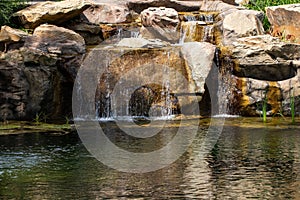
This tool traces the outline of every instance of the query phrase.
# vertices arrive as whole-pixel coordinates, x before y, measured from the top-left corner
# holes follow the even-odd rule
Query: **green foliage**
[[[263,11],[265,13],[265,8],[271,6],[276,6],[280,5],[289,4],[300,3],[300,0],[250,0],[248,5],[245,6],[248,8],[254,10]],[[270,24],[265,14],[264,18],[263,23],[264,28],[268,31],[270,28]]]
[[[12,24],[10,20],[13,13],[17,11],[26,7],[26,4],[27,0],[0,0],[0,26],[7,25],[9,25],[14,27],[16,26]]]

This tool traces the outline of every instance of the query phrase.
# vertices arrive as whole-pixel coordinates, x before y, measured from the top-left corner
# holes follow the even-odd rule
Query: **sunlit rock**
[[[89,6],[88,2],[84,0],[71,0],[73,1],[68,1],[52,2],[48,1],[44,2],[40,2],[28,7],[13,14],[13,19],[22,25],[26,28],[35,28],[41,24],[46,23],[56,24],[57,25],[69,20],[77,16]]]
[[[25,40],[30,34],[27,33],[18,29],[15,29],[8,26],[3,26],[1,27],[0,36],[0,51],[6,51],[11,49],[15,49],[19,48],[24,44]]]
[[[53,25],[44,24],[36,28],[32,36],[27,38],[24,46],[28,48],[37,49],[47,53],[54,54],[59,54],[66,55],[70,56],[85,53],[85,42],[83,38],[78,34],[71,30]]]
[[[179,34],[177,30],[179,25],[179,19],[177,11],[171,8],[159,7],[160,8],[152,7],[145,10],[141,13],[141,18],[143,27],[141,29],[141,36],[147,38],[152,39],[156,38],[160,39],[164,41],[174,42],[178,42],[179,38]]]
[[[213,66],[214,64],[215,66],[214,59],[216,48],[216,46],[206,42],[187,42],[189,43],[184,43],[182,47],[182,53],[190,69],[192,78],[194,81],[196,86],[194,90],[196,93],[200,93],[204,94],[205,90],[204,86],[207,78]]]
[[[164,42],[158,39],[149,39],[149,40],[142,38],[124,38],[119,42],[115,45],[119,47],[138,48],[159,48],[163,47],[170,46],[170,44],[166,42]]]
[[[266,8],[266,12],[268,19],[270,22],[272,26],[272,33],[274,36],[278,36],[284,40],[287,40],[300,43],[300,4],[290,4],[288,5],[284,5],[269,7]]]
[[[241,38],[234,42],[230,53],[230,58],[223,57],[222,60],[224,70],[223,79],[229,94],[227,99],[230,103],[231,114],[238,114],[246,116],[256,116],[261,115],[263,106],[267,108],[267,115],[272,115],[291,114],[291,106],[290,101],[293,96],[295,100],[295,105],[299,105],[300,89],[299,81],[300,71],[299,72],[300,45],[282,42],[280,40],[269,35],[257,36]],[[299,107],[296,107],[296,112],[300,112]]]
[[[194,11],[198,11],[200,6],[201,1],[187,1],[167,0],[127,0],[128,3],[127,3],[130,9],[138,13],[140,13],[144,10],[150,7],[165,7],[172,8],[179,12],[185,12]]]
[[[121,2],[105,2],[94,0],[93,1],[91,6],[83,12],[83,16],[90,22],[95,24],[106,23],[119,23],[130,22],[131,20],[131,14],[128,9],[127,5]]]
[[[242,38],[233,43],[232,54],[233,59],[237,60],[238,66],[234,70],[234,74],[241,77],[246,77],[258,79],[260,80],[277,81],[288,79],[293,77],[297,74],[296,67],[292,65],[292,61],[300,58],[300,45],[281,42],[275,38],[269,35],[265,35],[261,36],[258,36]]]

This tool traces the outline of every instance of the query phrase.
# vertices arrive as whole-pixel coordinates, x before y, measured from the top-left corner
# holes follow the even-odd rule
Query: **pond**
[[[300,193],[300,139],[299,124],[291,124],[288,119],[271,119],[271,122],[264,123],[258,118],[228,118],[225,122],[222,133],[214,147],[204,159],[199,158],[201,140],[208,130],[208,119],[200,120],[198,133],[191,146],[178,160],[163,169],[146,173],[123,173],[104,165],[96,159],[87,151],[76,133],[62,135],[51,133],[32,133],[0,136],[0,199],[245,199],[249,198],[264,199],[300,199]],[[128,144],[131,140],[126,139],[111,121],[104,124],[112,141],[122,147],[131,146],[132,151],[140,151],[141,146],[137,145],[132,146]],[[133,141],[137,143],[142,142],[143,150],[156,148],[163,143],[157,141],[154,139],[147,142]],[[167,134],[172,134],[177,122],[168,123]],[[186,120],[185,127],[194,121]]]

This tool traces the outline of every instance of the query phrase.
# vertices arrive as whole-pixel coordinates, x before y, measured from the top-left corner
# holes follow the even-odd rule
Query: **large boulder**
[[[113,23],[111,24],[129,22],[131,21],[131,14],[127,5],[121,2],[122,3],[116,3],[112,2],[112,3],[94,0],[92,2],[91,6],[83,12],[83,17],[84,17],[90,22],[95,24],[106,23]]]
[[[254,14],[250,13],[246,13],[242,11],[237,10],[237,11],[231,13],[225,16],[223,22],[223,44],[228,45],[229,45],[238,38],[240,38],[250,36],[260,35],[264,33],[263,25],[262,24],[260,20]],[[237,20],[238,18],[238,22],[237,24]]]
[[[78,18],[79,19],[74,19],[67,22],[63,24],[64,27],[74,31],[79,34],[84,38],[86,45],[95,45],[100,44],[103,40],[103,36],[101,27],[99,25],[91,23],[85,20]]]
[[[276,81],[286,80],[295,76],[297,72],[297,67],[293,66],[292,61],[300,58],[300,45],[282,42],[275,38],[269,35],[264,35],[260,36],[257,36],[241,38],[233,43],[232,52],[232,59],[236,60],[238,64],[233,70],[234,74],[240,77],[245,77],[259,79],[259,80]]]
[[[232,48],[223,51],[222,63],[223,69],[223,81],[227,96],[224,96],[224,101],[229,102],[231,114],[238,114],[246,116],[253,116],[261,115],[263,106],[266,106],[268,115],[285,114],[291,114],[291,98],[295,97],[296,112],[299,113],[300,95],[300,90],[299,79],[300,73],[299,69],[300,45],[296,44],[281,42],[280,40],[269,35],[263,35],[261,36],[256,36],[241,38],[234,42]],[[229,57],[224,56],[228,50]]]
[[[40,2],[28,7],[13,14],[13,19],[17,22],[24,26],[25,28],[29,28],[33,29],[41,24],[45,23],[49,23],[58,25],[71,19],[77,16],[85,10],[89,5],[88,1],[82,0],[74,0],[70,1],[66,1],[54,2],[48,1],[44,2]]]
[[[298,3],[299,4],[294,4],[284,5],[269,7],[266,8],[266,12],[268,19],[270,22],[272,26],[272,34],[275,36],[280,36],[282,39],[300,43],[300,4]]]
[[[156,38],[160,39],[164,41],[175,42],[179,40],[179,34],[177,30],[180,22],[179,17],[177,11],[171,8],[159,7],[158,8],[154,7],[150,7],[142,12],[141,14],[142,26],[140,33],[142,37],[154,39]]]
[[[260,35],[264,33],[262,22],[264,16],[262,12],[257,11],[247,10],[243,7],[239,7],[232,5],[219,1],[208,1],[200,6],[200,10],[208,12],[219,12],[217,19],[216,26],[219,29],[223,45],[230,45],[239,38],[250,36]],[[236,22],[238,18],[238,23]]]
[[[46,53],[53,54],[57,54],[69,56],[81,54],[85,53],[85,43],[84,38],[75,32],[66,28],[60,27],[53,25],[45,24],[36,28],[32,36],[27,38],[24,46],[31,49],[35,49],[40,50]]]
[[[34,30],[33,36],[28,36],[25,41],[24,47],[17,50],[12,50],[2,54],[0,58],[0,106],[0,120],[17,119],[21,119],[32,120],[37,115],[45,115],[44,119],[63,118],[70,115],[71,111],[71,102],[73,83],[85,53],[85,43],[83,38],[78,34],[70,30],[52,25],[42,25]]]
[[[0,36],[0,51],[6,51],[12,49],[16,49],[22,46],[24,43],[27,37],[31,35],[21,30],[12,28],[8,26],[3,26],[1,27]]]
[[[77,71],[81,64],[84,55],[86,51],[85,41],[83,37],[77,33],[71,30],[53,25],[44,24],[36,28],[32,36],[27,38],[26,43],[25,41],[24,47],[35,52],[39,51],[52,57],[59,58],[60,62],[59,63],[60,67],[64,70],[71,80],[75,80]]]
[[[191,72],[191,76],[195,83],[194,93],[198,93],[202,94],[206,91],[204,86],[206,82],[206,80],[209,75],[214,64],[214,60],[216,48],[216,46],[212,44],[205,42],[187,42],[182,45],[182,53],[184,57],[185,61],[186,60]]]
[[[50,113],[53,114],[58,107],[56,107],[54,99],[54,90],[59,91],[59,85],[56,85],[55,79],[58,82],[59,78],[55,69],[55,62],[52,62],[52,65],[46,66],[37,62],[37,60],[31,60],[29,51],[27,55],[25,48],[22,49],[10,51],[1,58],[0,63],[0,77],[1,75],[0,84],[0,120],[23,120],[21,119],[32,120],[37,115],[43,113],[49,117],[50,119]],[[61,97],[56,96],[57,99]]]

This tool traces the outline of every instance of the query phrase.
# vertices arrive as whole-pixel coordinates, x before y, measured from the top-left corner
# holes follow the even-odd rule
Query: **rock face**
[[[0,36],[0,51],[7,51],[11,49],[16,49],[21,47],[24,43],[29,34],[25,32],[18,29],[14,29],[8,26],[3,26],[1,27]]]
[[[131,15],[128,8],[125,4],[105,3],[105,4],[101,2],[97,4],[97,1],[92,1],[92,5],[87,9],[83,12],[83,17],[84,17],[90,22],[95,24],[106,23],[113,23],[111,24],[119,23],[130,22],[131,20]]]
[[[152,7],[145,10],[141,13],[141,18],[143,27],[141,29],[141,36],[145,38],[152,38],[150,39],[158,38],[164,41],[167,41],[174,42],[179,40],[179,34],[177,30],[179,23],[179,19],[177,11],[171,8],[160,7],[158,8]]]
[[[17,119],[24,119],[31,120],[38,114],[44,113],[49,119],[57,118],[70,115],[71,109],[70,105],[73,83],[77,71],[81,64],[83,56],[85,52],[85,46],[84,39],[78,34],[70,30],[52,25],[42,25],[34,31],[33,35],[26,38],[24,46],[17,50],[12,50],[1,56],[0,74],[1,78],[0,85],[0,120]]]
[[[230,45],[239,38],[243,37],[259,35],[263,34],[264,32],[263,26],[261,22],[263,18],[263,12],[245,10],[244,8],[238,7],[231,5],[218,1],[207,1],[206,3],[201,5],[200,10],[208,12],[219,12],[217,26],[221,33],[221,40],[224,45]],[[238,23],[237,21],[238,18]]]
[[[31,28],[31,29],[35,28],[41,24],[46,23],[56,24],[60,24],[73,18],[83,12],[90,5],[86,1],[80,0],[71,0],[73,1],[50,2],[51,1],[42,2],[38,3],[19,11],[13,15],[14,20],[18,22],[26,28]]]
[[[99,50],[98,54],[101,60],[107,60],[104,62],[109,64],[106,68],[106,72],[102,77],[96,96],[98,102],[100,117],[117,116],[123,116],[129,113],[136,115],[142,113],[148,116],[150,112],[154,112],[172,110],[172,114],[179,112],[181,107],[186,114],[199,113],[196,106],[192,106],[202,99],[205,92],[205,84],[209,76],[212,76],[213,60],[216,47],[212,44],[195,42],[188,43],[181,47],[167,47],[151,49],[147,48],[128,48],[124,49],[116,48]],[[128,101],[133,107],[126,105],[127,94],[131,97]],[[122,87],[120,91],[117,89],[120,82]],[[140,41],[139,37],[131,40]],[[130,85],[136,82],[135,88]],[[192,49],[198,51],[188,51]]]
[[[84,38],[86,45],[93,45],[100,44],[103,40],[104,39],[103,37],[102,30],[100,26],[86,21],[85,20],[75,19],[73,20],[71,20],[64,24],[62,25],[65,27],[78,33]]]
[[[232,114],[239,114],[251,116],[262,114],[262,105],[264,101],[267,101],[268,114],[272,115],[281,113],[286,114],[290,114],[290,98],[294,96],[296,105],[299,104],[300,91],[299,84],[299,78],[300,78],[298,61],[300,57],[300,45],[281,42],[279,40],[268,35],[264,35],[262,36],[258,36],[242,38],[233,43],[230,59],[226,58],[222,58],[225,66],[227,67],[224,77],[227,77],[226,87],[231,95],[228,95],[230,99]],[[299,107],[297,107],[295,111],[299,112]],[[225,61],[231,60],[229,63]]]
[[[268,19],[270,22],[272,26],[272,34],[275,36],[279,36],[283,39],[285,40],[289,40],[293,42],[298,42],[299,44],[300,36],[300,20],[296,20],[296,19],[300,19],[300,4],[291,4],[287,5],[283,5],[279,6],[269,7],[266,8],[266,12]]]
[[[240,38],[250,36],[260,35],[264,33],[264,31],[263,26],[261,22],[254,14],[250,13],[246,13],[242,11],[235,11],[225,16],[223,22],[223,42],[225,45],[229,45],[238,38]],[[237,20],[238,18],[239,22],[237,24]]]

